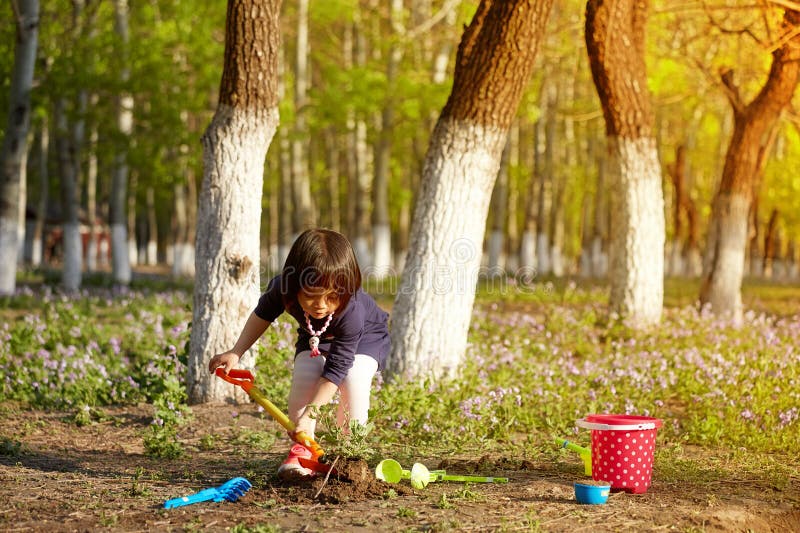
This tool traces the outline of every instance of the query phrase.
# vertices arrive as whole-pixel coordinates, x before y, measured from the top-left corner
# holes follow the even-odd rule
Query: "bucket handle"
[[[576,426],[586,429],[595,430],[629,431],[642,430],[649,430],[656,429],[656,424],[653,422],[646,422],[637,424],[621,425],[613,425],[589,422],[584,417],[583,419],[579,419],[575,421]]]

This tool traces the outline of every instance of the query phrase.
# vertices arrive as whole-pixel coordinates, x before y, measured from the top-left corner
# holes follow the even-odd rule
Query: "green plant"
[[[446,494],[442,493],[439,497],[439,499],[434,506],[441,509],[451,509],[455,507],[455,505],[449,501]]]
[[[401,518],[413,518],[417,516],[417,512],[412,509],[405,507],[400,506],[397,510],[397,516]]]
[[[363,459],[367,460],[375,455],[375,451],[371,438],[371,434],[375,425],[371,422],[362,424],[355,420],[350,420],[346,429],[338,426],[335,421],[332,406],[327,406],[321,409],[315,409],[312,416],[316,418],[320,428],[317,432],[328,456],[340,456],[344,458]]]
[[[0,437],[0,456],[11,457],[19,457],[22,453],[22,446],[19,441],[13,440],[7,437]]]
[[[183,447],[177,438],[178,428],[188,422],[191,414],[190,408],[185,405],[186,393],[182,385],[176,377],[168,376],[163,380],[161,394],[154,400],[154,418],[144,437],[144,445],[147,454],[154,457],[170,459],[180,457],[184,452]]]
[[[141,487],[140,482],[145,470],[141,467],[137,467],[137,468],[132,479],[131,487],[129,493],[132,497],[146,496],[150,494],[150,489],[146,487]]]

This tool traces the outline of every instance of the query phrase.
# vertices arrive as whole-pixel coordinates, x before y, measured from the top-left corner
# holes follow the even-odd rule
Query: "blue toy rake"
[[[218,487],[206,489],[191,495],[181,497],[168,500],[164,503],[164,508],[169,509],[201,502],[208,501],[212,501],[216,502],[227,501],[233,502],[246,493],[252,486],[248,480],[242,477],[238,477],[229,480],[222,485]]]

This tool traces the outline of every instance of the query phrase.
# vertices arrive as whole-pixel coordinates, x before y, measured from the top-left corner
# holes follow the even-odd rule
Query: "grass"
[[[586,445],[589,432],[575,430],[574,421],[591,412],[635,413],[664,419],[656,452],[660,479],[677,484],[700,478],[711,480],[737,469],[778,489],[785,480],[799,475],[795,458],[800,449],[800,320],[794,311],[800,288],[750,281],[743,290],[749,326],[739,329],[696,309],[697,282],[669,279],[665,285],[665,312],[661,325],[646,331],[630,331],[605,321],[606,286],[589,281],[552,279],[523,288],[507,280],[486,280],[480,284],[463,372],[459,378],[417,383],[379,383],[375,390],[371,413],[376,454],[389,454],[407,465],[420,457],[482,454],[493,451],[517,457],[564,461],[552,438],[565,437]],[[31,281],[16,297],[0,299],[0,402],[72,412],[75,424],[91,424],[103,419],[102,406],[147,401],[156,406],[147,448],[157,457],[176,458],[182,453],[175,428],[191,416],[183,391],[192,294],[183,286],[140,284],[137,288],[120,292],[100,284],[68,298],[46,284]],[[258,386],[283,409],[289,389],[295,325],[285,318],[271,327],[260,342],[259,376],[271,376]],[[275,434],[243,431],[239,438],[245,446],[269,447]],[[388,308],[396,281],[381,286],[367,285]],[[15,440],[5,437],[2,447],[5,455],[19,453]],[[711,451],[705,459],[688,458],[686,449]],[[216,440],[210,435],[201,445],[213,449]],[[466,496],[451,494],[443,506]]]

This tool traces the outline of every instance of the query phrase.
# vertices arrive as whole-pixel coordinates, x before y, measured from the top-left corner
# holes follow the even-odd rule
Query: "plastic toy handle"
[[[575,425],[585,429],[596,430],[625,431],[648,430],[656,429],[657,427],[656,423],[652,422],[647,422],[635,424],[627,424],[615,425],[590,422],[584,418],[576,420]]]
[[[304,432],[297,432],[295,424],[256,387],[254,383],[255,380],[253,375],[249,370],[241,369],[233,369],[226,375],[223,369],[218,367],[215,372],[217,376],[230,383],[241,386],[255,402],[262,406],[276,421],[288,431],[294,441],[308,448],[312,453],[314,459],[323,462],[324,450],[308,435]]]
[[[249,394],[250,390],[254,385],[255,380],[253,375],[249,370],[241,369],[232,369],[226,374],[222,367],[218,367],[215,371],[216,376],[232,384],[240,386]]]
[[[219,491],[215,488],[209,488],[211,489],[206,489],[191,495],[181,497],[168,500],[164,503],[164,508],[170,509],[201,502],[214,500],[218,495]]]
[[[437,480],[446,481],[471,482],[501,483],[507,483],[509,479],[504,477],[482,476],[453,475],[445,474],[437,475]]]
[[[590,453],[590,450],[588,448],[582,447],[568,440],[561,438],[556,438],[554,441],[562,447],[578,453]]]

